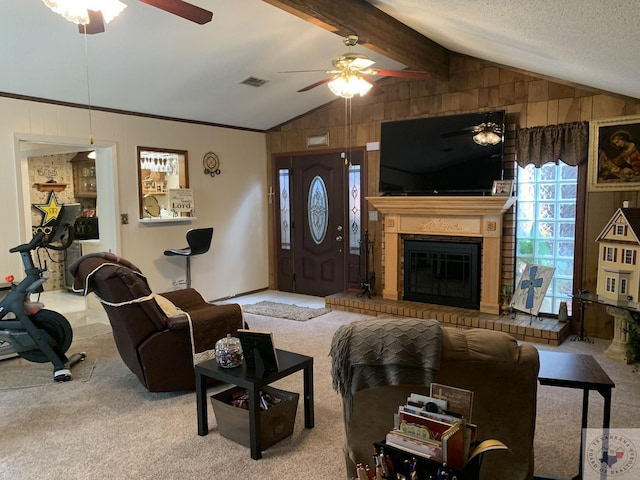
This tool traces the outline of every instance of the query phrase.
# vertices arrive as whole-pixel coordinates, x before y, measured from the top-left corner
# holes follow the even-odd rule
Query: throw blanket
[[[346,406],[347,417],[350,417],[352,395],[365,388],[407,384],[429,385],[440,364],[442,332],[439,322],[430,319],[396,318],[379,318],[354,322],[340,327],[334,334],[330,351],[332,359],[332,377],[334,389],[341,394]]]
[[[239,317],[238,325],[242,326],[242,312],[238,305],[226,305],[214,306],[205,301],[201,295],[194,289],[166,293],[180,305],[174,305],[172,301],[163,296],[152,294],[146,278],[137,267],[126,260],[107,252],[86,255],[75,261],[68,269],[75,277],[73,290],[86,295],[92,291],[103,305],[116,308],[128,305],[141,304],[147,315],[155,316],[160,332],[163,328],[179,329],[189,327],[194,365],[210,358],[215,358],[215,342],[226,333],[219,330],[227,328],[228,322],[211,321],[212,314],[211,307],[215,307],[215,316]],[[125,298],[114,298],[106,285],[99,284],[114,281],[120,281],[126,286],[126,290],[116,289],[116,291],[129,293]],[[152,306],[153,302],[157,304],[167,317],[166,319]],[[106,269],[105,274],[98,274]]]
[[[89,280],[93,274],[103,265],[107,264],[115,266],[123,266],[130,270],[133,274],[137,274],[146,281],[146,277],[141,273],[140,269],[128,261],[110,252],[98,252],[85,255],[79,258],[70,264],[68,268],[69,272],[74,276],[74,282],[72,286],[72,291],[76,293],[81,293],[85,296],[92,291],[89,285]],[[94,261],[87,262],[88,259],[94,259]]]

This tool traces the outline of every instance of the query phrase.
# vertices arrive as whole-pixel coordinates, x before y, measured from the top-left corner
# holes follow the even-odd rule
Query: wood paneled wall
[[[434,79],[419,81],[397,78],[380,80],[379,85],[386,91],[383,95],[355,98],[350,102],[351,126],[346,125],[347,101],[339,99],[298,118],[271,130],[267,136],[268,154],[307,150],[307,136],[328,133],[329,148],[346,148],[380,141],[380,123],[386,121],[501,109],[506,110],[509,134],[506,139],[507,158],[515,158],[515,129],[520,128],[610,118],[640,114],[640,101],[557,82],[524,72],[512,70],[465,56],[453,54],[451,61],[449,82]],[[583,287],[595,292],[597,272],[597,246],[594,240],[611,216],[624,200],[630,200],[640,207],[640,191],[588,193],[586,201],[583,270]],[[613,320],[601,306],[589,305],[585,317],[586,335],[603,338],[611,338],[613,334]],[[504,218],[505,242],[503,246],[504,283],[513,283],[514,231],[514,216],[512,211]],[[369,151],[367,157],[368,166],[367,195],[378,195],[379,151]],[[382,222],[371,222],[368,227],[371,235],[378,243],[382,238]],[[380,248],[375,248],[376,271],[381,271]],[[270,263],[270,283],[275,287],[272,257]]]

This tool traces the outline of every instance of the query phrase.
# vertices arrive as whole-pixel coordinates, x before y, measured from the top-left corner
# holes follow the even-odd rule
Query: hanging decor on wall
[[[43,213],[43,217],[41,225],[45,225],[54,220],[56,220],[63,205],[58,202],[55,192],[51,191],[48,198],[47,202],[43,204],[33,204],[32,206],[39,210]]]
[[[207,152],[203,158],[204,174],[213,177],[221,174],[219,157],[213,152]]]

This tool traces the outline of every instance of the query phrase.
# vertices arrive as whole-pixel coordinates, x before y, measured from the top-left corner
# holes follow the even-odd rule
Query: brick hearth
[[[529,315],[518,313],[514,317],[510,315],[495,315],[467,309],[399,300],[384,299],[380,295],[369,298],[365,295],[360,298],[356,292],[344,292],[325,297],[326,306],[331,309],[377,316],[383,314],[411,317],[436,319],[444,325],[462,328],[481,328],[507,332],[520,341],[558,345],[564,341],[571,333],[571,325],[567,322],[561,322],[556,319],[546,318],[535,318],[531,319]]]

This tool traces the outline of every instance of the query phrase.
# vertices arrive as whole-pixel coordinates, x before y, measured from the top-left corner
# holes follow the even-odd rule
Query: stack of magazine
[[[436,383],[432,383],[429,396],[414,393],[408,397],[405,405],[400,405],[394,417],[394,428],[386,436],[386,444],[415,455],[462,470],[471,459],[489,450],[500,449],[508,449],[503,443],[496,440],[488,440],[476,446],[476,425],[472,423],[473,391],[466,390]]]

